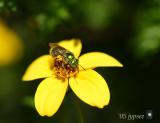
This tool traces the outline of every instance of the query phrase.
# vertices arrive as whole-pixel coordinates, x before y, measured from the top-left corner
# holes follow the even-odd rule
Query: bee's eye
[[[73,55],[68,55],[68,58],[71,59],[73,58]]]
[[[66,53],[66,55],[65,55],[67,59],[71,60],[72,58],[73,60],[74,56],[73,54],[69,52],[70,53]]]
[[[75,60],[72,60],[72,64],[78,65],[76,64],[78,64],[78,60],[77,59],[73,59]]]
[[[72,63],[75,63],[75,60],[72,60]]]

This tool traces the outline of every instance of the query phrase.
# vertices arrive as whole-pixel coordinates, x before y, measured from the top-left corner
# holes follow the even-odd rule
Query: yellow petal
[[[82,69],[82,67],[86,69],[100,67],[122,67],[123,65],[117,60],[111,56],[107,54],[99,52],[90,52],[92,53],[87,53],[81,56],[80,55],[79,62],[80,66],[83,66],[81,67],[79,68]]]
[[[22,57],[23,53],[23,45],[22,41],[18,35],[13,30],[9,28],[8,27],[1,19],[0,17],[0,67],[3,66],[5,66],[16,62]]]
[[[35,95],[35,106],[38,112],[41,116],[45,116],[45,115],[50,117],[51,116],[55,114],[59,108],[62,102],[66,92],[68,86],[68,82],[67,81],[63,81],[59,79],[53,77],[49,77],[51,78],[48,78],[42,81],[38,87]]]
[[[82,44],[80,40],[78,39],[72,39],[70,40],[64,40],[58,43],[59,45],[72,52],[72,54],[73,52],[75,56],[77,59],[80,54],[82,48]]]
[[[52,58],[50,55],[44,55],[38,58],[30,64],[25,73],[23,77],[22,76],[22,80],[27,81],[36,79],[41,78],[49,77],[53,75],[53,73],[50,68],[50,65],[53,59]]]
[[[106,82],[101,75],[96,72],[97,71],[91,70],[90,69],[85,71],[80,71],[76,78],[70,78],[69,83],[71,88],[74,92],[81,100],[90,105],[93,106],[100,108],[102,108],[106,105],[108,105],[110,98],[110,94],[109,89]]]

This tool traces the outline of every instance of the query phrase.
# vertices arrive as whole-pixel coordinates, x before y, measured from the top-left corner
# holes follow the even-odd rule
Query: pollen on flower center
[[[58,77],[63,78],[61,79],[65,79],[73,76],[77,74],[79,71],[78,67],[74,68],[71,67],[68,63],[64,61],[63,57],[59,55],[60,56],[58,56],[54,58],[54,62],[52,68],[55,73],[57,76]]]

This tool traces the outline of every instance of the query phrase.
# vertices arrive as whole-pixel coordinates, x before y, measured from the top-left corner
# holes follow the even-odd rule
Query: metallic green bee
[[[70,67],[72,67],[74,69],[78,67],[78,61],[79,63],[78,59],[76,59],[73,53],[62,47],[55,43],[49,43],[49,45],[51,48],[50,47],[50,52],[51,56],[55,57],[59,55],[63,57],[64,61],[70,65]]]

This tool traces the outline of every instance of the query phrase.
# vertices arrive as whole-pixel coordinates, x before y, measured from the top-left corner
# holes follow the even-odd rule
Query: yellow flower
[[[22,80],[27,81],[33,80],[41,78],[45,78],[39,85],[36,92],[35,97],[35,106],[37,110],[41,116],[51,116],[56,113],[60,106],[62,102],[68,87],[69,86],[73,91],[81,100],[90,105],[95,107],[102,108],[106,105],[108,105],[110,98],[110,94],[108,86],[106,82],[102,76],[95,71],[93,69],[97,67],[111,67],[109,66],[118,67],[122,67],[122,64],[112,57],[111,56],[104,53],[98,52],[93,52],[85,54],[79,57],[81,50],[82,46],[81,41],[76,39],[71,39],[73,40],[65,40],[58,43],[59,46],[63,47],[73,53],[76,58],[78,58],[79,62],[78,70],[73,71],[64,67],[67,64],[61,65],[62,61],[57,61],[57,56],[55,59],[53,56],[49,55],[44,55],[38,58],[33,62],[31,64],[26,71],[22,79]],[[64,71],[68,72],[69,76],[65,78],[65,76],[60,76],[58,75],[63,75]]]
[[[22,52],[23,48],[21,39],[18,36],[15,32],[8,28],[2,20],[0,20],[0,66],[2,66],[10,64],[16,61],[22,56]]]

